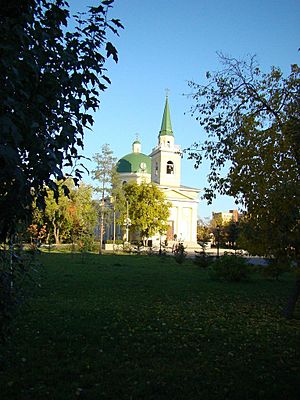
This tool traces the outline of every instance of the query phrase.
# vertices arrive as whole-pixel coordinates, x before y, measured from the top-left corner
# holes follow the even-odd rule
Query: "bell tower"
[[[158,137],[158,145],[152,149],[152,153],[150,155],[152,162],[151,180],[160,185],[165,186],[180,187],[181,160],[181,151],[179,146],[174,144],[174,135],[172,129],[169,106],[168,99],[168,95],[166,95],[165,105],[164,110],[161,127]]]

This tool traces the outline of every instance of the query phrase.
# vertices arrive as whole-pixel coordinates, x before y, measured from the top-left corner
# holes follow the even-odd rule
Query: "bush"
[[[106,243],[107,244],[111,244],[122,245],[123,244],[123,240],[119,239],[116,239],[115,242],[112,240],[106,240],[105,244]]]
[[[208,255],[203,251],[199,252],[195,251],[194,265],[195,264],[202,268],[207,268],[211,265],[213,261],[213,257]]]
[[[287,262],[278,261],[280,260],[270,259],[268,265],[267,265],[261,268],[262,275],[267,278],[276,279],[274,280],[279,280],[280,275],[291,270]]]
[[[180,242],[175,246],[174,251],[175,259],[177,263],[182,264],[185,260],[187,254],[184,247],[183,243]]]
[[[88,235],[82,235],[78,242],[78,247],[79,251],[83,253],[91,251],[93,251],[94,247],[94,238],[90,235],[86,234]]]
[[[225,254],[225,255],[217,259],[211,266],[210,272],[210,276],[214,279],[223,279],[227,281],[233,282],[237,282],[248,279],[250,270],[248,265],[245,259],[239,256],[235,255],[231,255]]]
[[[125,242],[123,244],[123,252],[128,253],[132,253],[133,249],[133,245],[132,247],[131,243]]]

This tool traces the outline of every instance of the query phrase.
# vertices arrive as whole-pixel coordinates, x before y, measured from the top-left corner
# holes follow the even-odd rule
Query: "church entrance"
[[[174,221],[168,221],[167,239],[168,241],[173,240],[174,236]]]

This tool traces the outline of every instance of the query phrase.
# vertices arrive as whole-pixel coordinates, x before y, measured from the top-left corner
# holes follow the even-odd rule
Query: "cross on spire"
[[[170,89],[166,88],[165,90],[166,96],[167,98],[170,92]]]

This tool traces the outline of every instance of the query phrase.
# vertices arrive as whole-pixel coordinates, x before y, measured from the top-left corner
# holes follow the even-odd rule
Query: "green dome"
[[[145,154],[136,152],[132,152],[132,153],[126,155],[119,160],[117,164],[117,172],[120,173],[146,173],[151,174],[151,158]]]

